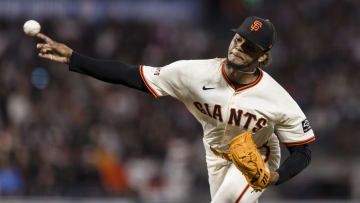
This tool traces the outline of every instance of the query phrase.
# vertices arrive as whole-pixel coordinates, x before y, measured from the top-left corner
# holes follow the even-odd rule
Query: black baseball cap
[[[233,29],[233,31],[237,33],[244,38],[258,46],[262,51],[269,51],[273,46],[275,42],[276,38],[276,31],[274,25],[269,21],[271,20],[261,18],[256,16],[248,16],[243,22],[237,29]]]

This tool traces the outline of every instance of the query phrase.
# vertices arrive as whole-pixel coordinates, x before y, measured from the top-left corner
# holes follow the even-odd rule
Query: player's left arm
[[[281,111],[282,113],[277,122],[275,126],[278,136],[281,142],[286,146],[290,153],[290,154],[287,158],[274,173],[273,178],[271,184],[279,185],[287,181],[298,174],[306,168],[310,164],[311,160],[311,151],[309,143],[314,141],[315,139],[314,133],[307,118],[295,101],[289,96],[287,102],[283,103]]]
[[[302,144],[304,145],[292,146],[288,146],[287,149],[289,150],[290,154],[289,156],[283,163],[276,172],[271,172],[271,177],[269,183],[269,185],[279,185],[287,181],[298,174],[302,171],[310,164],[311,160],[311,150],[309,145],[307,144]]]

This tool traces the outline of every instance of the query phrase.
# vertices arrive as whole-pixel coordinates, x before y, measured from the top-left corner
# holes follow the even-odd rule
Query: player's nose
[[[235,45],[235,49],[239,52],[244,52],[243,47],[240,45],[236,46]]]
[[[243,45],[245,41],[243,40],[239,42],[238,41],[235,45],[235,48],[238,50],[243,51]]]

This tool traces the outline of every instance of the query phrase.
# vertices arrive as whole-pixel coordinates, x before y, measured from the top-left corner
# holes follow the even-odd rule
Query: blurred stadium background
[[[162,66],[176,60],[220,57],[224,57],[233,34],[230,29],[236,27],[249,14],[271,19],[277,28],[278,42],[272,51],[274,63],[266,70],[285,87],[298,102],[309,118],[317,138],[316,142],[312,144],[313,158],[311,166],[302,173],[283,185],[269,188],[260,198],[260,202],[360,202],[360,136],[359,132],[360,116],[360,25],[360,0],[305,0],[301,1],[275,0],[80,0],[0,0],[0,202],[116,202],[120,203],[151,202],[178,203],[209,202],[210,198],[200,124],[195,121],[182,104],[170,98],[162,98],[155,100],[152,96],[123,87],[106,83],[68,71],[66,65],[51,63],[37,57],[35,46],[37,40],[24,35],[22,25],[27,19],[35,19],[42,24],[42,32],[88,56],[121,60],[128,63]],[[283,149],[283,157],[287,157],[287,150]]]

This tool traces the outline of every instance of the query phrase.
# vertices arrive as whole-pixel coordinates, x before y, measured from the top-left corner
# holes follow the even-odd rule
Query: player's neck
[[[257,64],[255,64],[243,70],[236,70],[225,64],[225,72],[227,76],[233,83],[242,84],[249,84],[255,81],[258,77]]]

